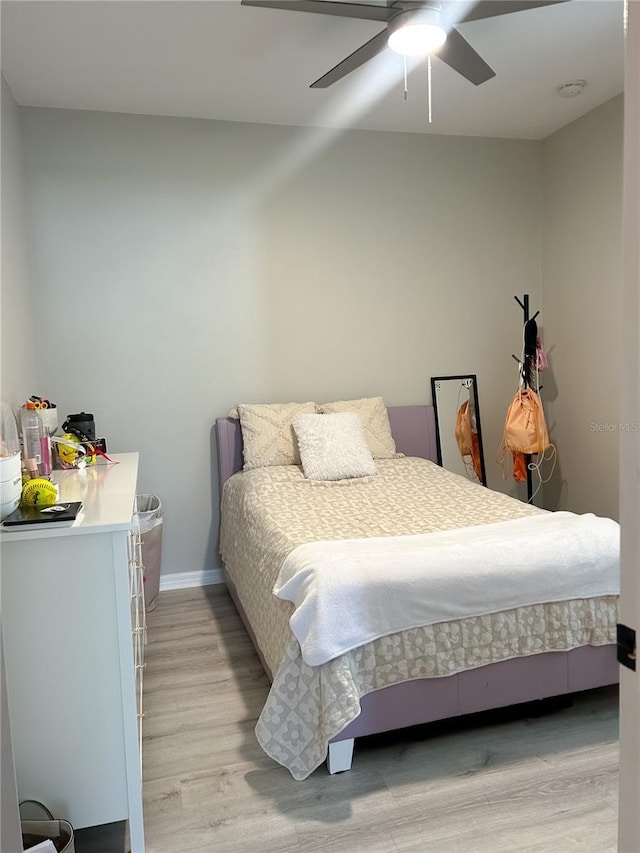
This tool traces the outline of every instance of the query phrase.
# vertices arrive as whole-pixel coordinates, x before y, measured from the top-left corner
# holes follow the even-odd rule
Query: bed
[[[343,509],[362,499],[359,483],[309,484],[296,465],[239,473],[243,465],[243,439],[238,418],[216,419],[219,477],[222,494],[221,550],[227,587],[273,685],[255,731],[262,748],[301,781],[326,760],[331,774],[350,769],[355,738],[447,718],[610,685],[618,681],[615,639],[618,597],[612,588],[602,594],[506,608],[498,612],[417,625],[370,638],[365,643],[314,665],[302,656],[303,641],[294,635],[289,623],[297,607],[273,594],[274,581],[284,562],[312,539],[337,540],[354,534],[332,515],[335,500]],[[420,505],[425,494],[434,495],[432,506],[420,506],[391,521],[394,536],[413,541],[418,533],[446,537],[448,530],[480,525],[509,522],[534,525],[542,511],[471,483],[458,483],[464,500],[451,501],[435,526],[420,527],[421,519],[453,492],[449,474],[437,466],[434,413],[431,406],[389,407],[388,417],[396,448],[405,457],[378,461],[379,477],[368,478],[370,496],[375,505],[377,492],[402,481],[402,489]],[[391,533],[378,506],[374,530],[357,536],[389,537]],[[268,535],[260,541],[256,506],[269,506]],[[303,494],[313,491],[312,521],[301,510]],[[473,521],[464,521],[460,503],[473,514]],[[279,515],[287,518],[287,533],[278,527]]]

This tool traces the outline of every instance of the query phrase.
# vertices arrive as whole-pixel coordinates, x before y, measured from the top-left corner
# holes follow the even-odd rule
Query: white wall
[[[621,95],[564,128],[543,142],[543,320],[546,340],[551,344],[550,358],[552,371],[543,377],[546,411],[551,437],[558,447],[559,469],[544,491],[546,507],[618,517],[618,434],[620,393],[625,393],[619,382],[620,356],[620,284],[622,277],[622,162],[623,100]]]
[[[640,424],[640,4],[629,4],[625,48],[623,239],[623,280],[621,290],[622,321],[621,332],[623,357],[620,374],[624,390],[621,401],[622,419]],[[637,635],[640,625],[640,577],[638,571],[640,560],[640,444],[637,434],[621,433],[620,438],[621,487],[620,491],[621,517],[621,586],[619,622],[634,629]],[[640,850],[640,813],[637,806],[640,796],[640,684],[637,672],[622,666],[620,670],[620,729],[619,818],[618,850]]]
[[[512,295],[539,292],[540,146],[530,142],[352,131],[342,134],[272,126],[25,108],[23,119],[41,334],[59,360],[45,359],[44,392],[67,411],[91,411],[112,450],[141,450],[141,490],[158,492],[166,507],[163,573],[187,571],[217,566],[217,488],[211,424],[238,401],[322,400],[382,394],[390,405],[428,402],[430,375],[477,372],[490,486],[505,488],[494,459],[516,374],[510,354],[520,346],[520,316]]]
[[[19,109],[3,76],[1,82],[1,166],[2,170],[1,193],[1,292],[0,303],[1,337],[1,368],[0,377],[2,398],[15,412],[29,395],[39,392],[41,374],[36,335],[37,327],[30,253],[29,233],[24,188],[23,150]]]
[[[37,392],[40,379],[39,363],[34,346],[36,323],[35,306],[31,270],[27,217],[24,191],[23,152],[19,109],[3,76],[0,81],[1,131],[0,151],[2,176],[1,187],[1,271],[0,306],[1,347],[0,354],[0,396],[16,412],[25,397]],[[0,635],[1,771],[1,832],[0,849],[10,851],[22,850],[17,795],[7,701],[4,662]]]

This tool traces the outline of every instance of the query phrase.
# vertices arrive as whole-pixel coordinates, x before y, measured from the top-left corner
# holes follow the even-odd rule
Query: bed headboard
[[[398,450],[406,455],[426,458],[436,462],[437,458],[434,411],[432,406],[401,406],[387,408],[392,433]],[[216,418],[217,450],[220,489],[231,475],[241,470],[243,465],[242,436],[239,419],[226,417]]]

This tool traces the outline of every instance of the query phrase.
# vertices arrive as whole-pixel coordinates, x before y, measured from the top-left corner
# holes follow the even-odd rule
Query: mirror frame
[[[477,374],[460,374],[458,375],[452,375],[431,377],[432,404],[434,410],[436,439],[437,461],[440,466],[443,467],[441,440],[440,437],[440,424],[438,414],[437,396],[436,391],[437,390],[436,383],[444,381],[456,381],[470,380],[473,393],[473,399],[476,416],[476,432],[477,432],[482,470],[481,484],[486,487],[487,483],[481,424],[480,411],[479,407]]]

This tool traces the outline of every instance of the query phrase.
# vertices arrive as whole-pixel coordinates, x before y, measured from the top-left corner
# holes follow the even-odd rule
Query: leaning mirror
[[[486,472],[484,458],[477,381],[476,375],[457,375],[431,378],[432,397],[435,416],[438,463],[446,469],[486,486]]]

